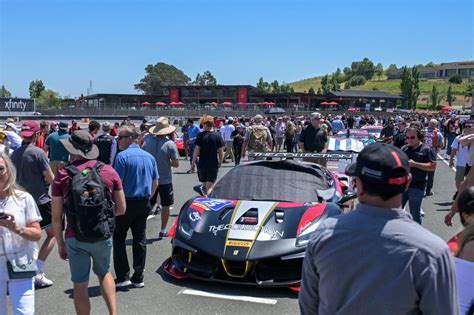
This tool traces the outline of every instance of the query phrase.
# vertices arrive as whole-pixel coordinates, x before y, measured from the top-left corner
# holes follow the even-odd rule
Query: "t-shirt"
[[[211,131],[204,131],[199,133],[196,140],[196,145],[200,147],[200,151],[198,165],[199,168],[218,168],[218,160],[217,153],[218,149],[224,146],[224,142],[222,138],[218,133]]]
[[[408,145],[403,147],[402,150],[407,154],[408,158],[416,162],[425,163],[436,163],[436,153],[427,145],[423,143],[414,149]],[[410,184],[410,188],[415,188],[419,189],[424,190],[426,185],[427,179],[426,181],[427,172],[418,168],[412,167],[411,166],[410,171],[412,175],[412,180]]]
[[[304,143],[304,150],[307,152],[322,152],[328,140],[326,131],[322,127],[314,128],[311,124],[304,129],[300,135],[299,141]]]
[[[339,119],[334,119],[331,125],[334,134],[338,134],[336,133],[339,132],[339,131],[344,129],[345,127],[343,122]]]
[[[394,127],[389,125],[386,125],[381,131],[380,137],[386,137],[388,138],[393,136],[394,132]]]
[[[171,160],[177,160],[179,156],[178,150],[175,142],[170,139],[166,137],[158,137],[151,135],[146,135],[143,149],[155,157],[158,168],[158,172],[160,176],[159,183],[160,185],[171,184],[172,182]]]
[[[228,124],[221,128],[222,132],[223,133],[221,133],[224,140],[225,141],[232,141],[231,133],[235,130],[235,128],[232,124]]]
[[[44,177],[43,172],[49,169],[49,165],[47,157],[43,150],[31,144],[25,144],[12,153],[11,159],[17,170],[17,183],[32,195],[38,205],[42,205],[48,203],[51,199],[48,192],[48,187]]]
[[[2,132],[4,133],[8,140],[10,149],[14,150],[18,149],[21,145],[22,143],[22,139],[17,133],[13,131],[3,130]]]
[[[462,136],[457,136],[453,141],[451,148],[457,150],[456,166],[458,166],[465,167],[465,166],[470,164],[469,158],[469,154],[470,150],[474,150],[474,149],[471,149],[471,146],[465,146],[459,143],[459,138]]]
[[[49,147],[49,155],[50,161],[60,161],[69,162],[69,152],[65,149],[64,145],[59,141],[62,139],[68,139],[70,136],[67,131],[60,130],[52,133],[46,138],[45,144]]]
[[[15,220],[19,225],[23,227],[34,222],[40,222],[42,219],[37,206],[32,196],[27,192],[16,190],[17,196],[10,196],[0,201],[0,211],[10,213],[15,216]],[[0,227],[0,250],[0,254],[8,253],[17,256],[14,258],[21,258],[25,255],[29,257],[34,257],[37,253],[37,242],[31,242],[12,232],[5,227]],[[5,256],[0,255],[0,263],[7,263],[2,260]]]
[[[192,126],[188,127],[188,132],[189,140],[191,141],[195,141],[197,136],[200,132],[200,131],[199,127],[193,124]]]
[[[231,136],[233,140],[233,145],[236,146],[240,146],[242,145],[244,140],[244,136],[243,132],[238,130],[239,129],[235,129],[232,133]]]
[[[65,198],[70,190],[70,184],[72,177],[68,171],[64,169],[60,169],[57,175],[54,180],[52,187],[52,196],[57,197],[61,197]],[[115,191],[123,190],[122,182],[116,171],[109,165],[105,164],[101,169],[100,174],[106,187],[113,193]],[[91,168],[98,162],[95,160],[81,160],[70,163],[70,164],[75,166],[80,172],[87,167]],[[66,230],[65,236],[66,238],[74,236],[74,232],[68,223]],[[68,200],[64,200],[65,202]]]

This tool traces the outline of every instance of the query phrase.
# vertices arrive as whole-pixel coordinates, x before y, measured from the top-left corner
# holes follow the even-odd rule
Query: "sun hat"
[[[170,125],[169,119],[165,117],[162,117],[158,118],[154,126],[149,129],[149,133],[157,136],[166,135],[173,133],[176,129],[176,127],[172,125]]]
[[[74,131],[68,139],[60,139],[60,141],[64,146],[69,153],[74,155],[78,155],[90,160],[96,159],[99,155],[99,151],[97,145],[93,144],[93,140],[88,132],[84,130],[78,130]]]

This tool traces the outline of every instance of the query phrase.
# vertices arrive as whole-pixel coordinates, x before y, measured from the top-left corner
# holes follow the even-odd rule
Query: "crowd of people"
[[[472,314],[474,302],[474,173],[471,169],[474,158],[474,122],[451,115],[414,114],[376,117],[369,115],[324,115],[316,112],[306,116],[215,117],[204,115],[198,122],[190,117],[180,129],[190,174],[197,173],[204,194],[211,192],[222,165],[229,160],[237,165],[251,152],[327,152],[329,137],[339,135],[342,130],[374,125],[383,126],[379,136],[358,155],[357,162],[348,168],[347,174],[355,177],[359,203],[355,211],[337,218],[325,221],[309,244],[304,264],[300,306],[303,314],[385,313],[390,314]],[[143,289],[147,247],[146,227],[148,214],[161,214],[160,238],[168,237],[168,222],[174,199],[172,169],[180,166],[175,123],[164,116],[135,125],[130,119],[115,123],[91,121],[84,131],[77,122],[24,121],[19,129],[10,119],[0,133],[0,223],[0,314],[6,313],[7,291],[15,314],[34,314],[34,288],[52,286],[53,282],[42,270],[55,244],[62,259],[68,260],[74,291],[74,305],[77,314],[89,314],[91,310],[87,291],[91,268],[98,277],[103,297],[111,314],[117,314],[115,290],[130,286]],[[458,212],[465,229],[451,240],[448,245],[422,227],[422,201],[433,194],[434,173],[440,157],[449,160],[450,167],[456,166],[454,203],[445,219],[446,224],[452,224],[452,217]],[[125,243],[129,229],[133,238],[133,273],[130,269]],[[38,247],[42,229],[46,235]],[[446,149],[446,156],[439,156],[440,149]],[[317,163],[324,165],[325,159],[316,159]],[[115,280],[111,272],[111,262],[115,272]],[[409,212],[402,210],[408,204]]]

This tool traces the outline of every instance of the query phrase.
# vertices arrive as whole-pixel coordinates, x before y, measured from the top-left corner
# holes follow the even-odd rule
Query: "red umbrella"
[[[267,102],[267,105],[275,105],[275,103],[273,102]]]
[[[184,103],[180,101],[181,102],[177,102],[177,105],[185,105],[185,103]]]
[[[161,106],[166,106],[166,103],[162,102],[157,102],[154,104]]]
[[[338,105],[338,103],[336,102],[329,102],[328,105]]]
[[[217,105],[217,102],[211,102],[210,105],[215,105],[213,106]]]
[[[441,109],[441,111],[446,112],[453,110],[454,108],[451,106],[445,105],[447,106],[442,106]]]
[[[150,103],[148,102],[143,102],[142,105],[150,105]]]
[[[179,105],[179,102],[171,102],[170,105],[173,106]]]
[[[320,105],[327,105],[331,104],[329,103],[325,101],[326,102],[321,102]]]
[[[260,105],[265,105],[268,103],[264,102],[260,102],[256,104]]]
[[[230,102],[223,102],[222,105],[229,106],[233,104]]]

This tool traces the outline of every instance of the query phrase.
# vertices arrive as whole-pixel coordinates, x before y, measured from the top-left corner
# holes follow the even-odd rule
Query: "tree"
[[[318,88],[317,93],[317,95],[322,95],[322,92],[321,88]]]
[[[439,93],[437,89],[435,84],[433,84],[432,89],[430,96],[430,97],[432,104],[432,108],[435,109],[438,104],[439,100]]]
[[[313,87],[310,87],[309,91],[308,89],[308,94],[315,94],[315,91]]]
[[[43,80],[33,80],[35,81],[31,81],[29,85],[29,90],[30,98],[35,99],[39,97],[41,93],[41,92],[45,90],[45,87],[42,81]]]
[[[352,77],[347,81],[345,86],[347,85],[352,86],[350,87],[364,85],[366,82],[367,81],[365,77],[361,75],[357,75]]]
[[[450,84],[447,91],[446,100],[451,107],[453,100],[454,102],[454,97],[452,93],[452,88],[451,84]]]
[[[372,79],[374,75],[375,71],[375,67],[372,61],[371,61],[367,58],[365,58],[361,61],[356,61],[351,63],[352,76],[360,75],[365,77],[368,80]]]
[[[347,67],[344,67],[343,71],[344,75],[344,81],[345,81],[349,80],[352,75],[352,71],[351,68]]]
[[[329,80],[328,75],[326,75],[322,78],[321,82],[321,86],[323,94],[327,94],[330,90],[331,89]]]
[[[4,85],[2,85],[0,91],[0,97],[11,97],[11,95],[10,91],[8,91]]]
[[[210,71],[205,71],[202,76],[198,73],[196,76],[196,80],[191,83],[192,85],[203,86],[213,86],[217,85],[217,81]]]
[[[412,83],[412,108],[416,109],[417,100],[420,94],[420,90],[419,83],[420,75],[417,67],[413,66],[411,71]]]
[[[52,90],[48,89],[41,92],[41,93],[36,99],[37,104],[48,108],[57,108],[60,106],[61,102],[61,96],[56,92]]]
[[[448,81],[451,83],[458,84],[462,83],[463,78],[462,75],[458,74],[455,74],[450,76]]]
[[[256,87],[257,85],[257,88],[263,92],[264,91],[269,91],[269,83],[265,81],[264,81],[263,77],[260,77],[259,82],[258,80]]]
[[[397,78],[396,77],[397,72],[398,74],[398,69],[396,65],[394,64],[390,64],[386,71],[385,71],[388,78],[389,79]]]
[[[338,82],[336,83],[340,83],[344,82],[344,74],[342,72],[340,68],[337,68],[336,72],[332,75],[335,79]]]
[[[280,92],[279,83],[277,80],[275,80],[269,85],[271,85],[272,93],[278,93]]]
[[[340,89],[339,84],[336,77],[333,75],[330,80],[330,90],[335,91],[339,90]]]
[[[351,88],[350,83],[350,81],[346,81],[348,82],[345,82],[344,87],[344,89],[349,90]]]
[[[474,95],[474,77],[470,77],[468,80],[468,83],[467,88],[464,95],[466,96],[464,97],[473,97]]]
[[[140,80],[140,83],[134,85],[135,89],[143,91],[146,94],[162,94],[162,86],[168,86],[187,85],[191,80],[184,72],[172,65],[161,62],[154,65],[150,64],[145,69],[146,73],[145,77]]]
[[[378,77],[378,80],[381,80],[382,75],[383,77],[384,70],[383,65],[380,63],[378,63],[375,68],[375,73]]]
[[[432,62],[430,62],[426,64],[425,67],[433,67],[436,65]]]
[[[405,97],[407,108],[410,109],[411,107],[412,102],[413,98],[413,85],[411,72],[408,68],[408,67],[404,66],[401,70],[401,78],[400,89],[403,96]]]

